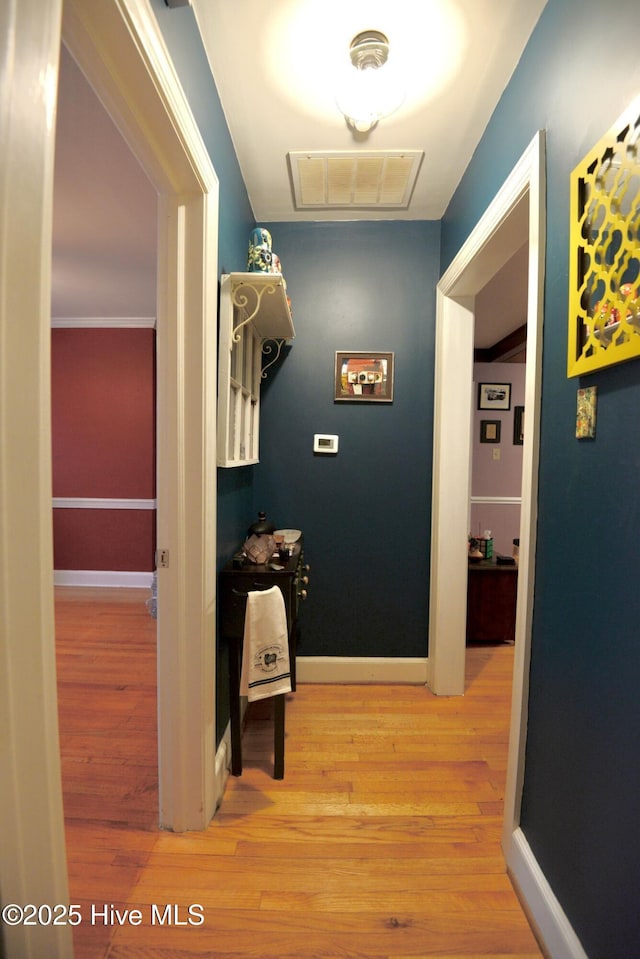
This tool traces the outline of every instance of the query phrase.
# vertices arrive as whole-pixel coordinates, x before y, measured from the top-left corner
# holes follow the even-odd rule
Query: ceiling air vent
[[[332,208],[349,209],[404,209],[408,207],[423,156],[423,151],[409,151],[351,152],[289,152],[289,158],[296,209],[328,209]]]

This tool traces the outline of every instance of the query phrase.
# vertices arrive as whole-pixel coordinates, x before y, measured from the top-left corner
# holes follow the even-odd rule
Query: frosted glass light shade
[[[386,64],[381,67],[369,66],[363,69],[354,67],[350,69],[336,97],[337,106],[353,127],[360,132],[367,132],[381,119],[394,113],[401,105],[404,100],[405,95],[401,80],[393,68]]]

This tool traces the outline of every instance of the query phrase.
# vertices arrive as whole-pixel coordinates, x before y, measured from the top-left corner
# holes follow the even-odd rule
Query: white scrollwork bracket
[[[272,339],[263,341],[262,350],[263,355],[268,356],[275,352],[275,355],[262,367],[261,374],[262,379],[266,378],[266,371],[278,360],[283,346],[286,341],[285,339]]]
[[[232,340],[236,343],[240,342],[241,336],[238,331],[249,322],[251,322],[258,313],[260,309],[262,298],[265,294],[274,294],[277,283],[269,283],[258,286],[244,281],[242,284],[232,287],[231,296],[232,303],[242,314],[246,313],[251,300],[245,291],[247,289],[251,290],[255,297],[255,304],[253,309],[233,330]]]

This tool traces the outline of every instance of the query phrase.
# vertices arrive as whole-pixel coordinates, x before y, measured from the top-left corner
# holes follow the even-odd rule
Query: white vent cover
[[[296,209],[343,208],[371,208],[404,209],[408,207],[423,156],[422,150],[366,152],[358,151],[336,152],[289,152],[289,159]]]

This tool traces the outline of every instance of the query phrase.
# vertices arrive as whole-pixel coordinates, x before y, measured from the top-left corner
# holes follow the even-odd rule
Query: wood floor
[[[424,687],[302,685],[288,701],[285,780],[272,780],[270,702],[252,708],[244,740],[245,768],[241,779],[230,778],[221,809],[206,832],[177,835],[157,830],[155,627],[139,591],[91,591],[59,589],[56,600],[61,742],[71,901],[80,905],[83,921],[74,930],[76,959],[356,959],[538,959],[542,956],[507,877],[499,845],[506,766],[513,646],[478,647],[468,650],[466,696],[436,699]]]

